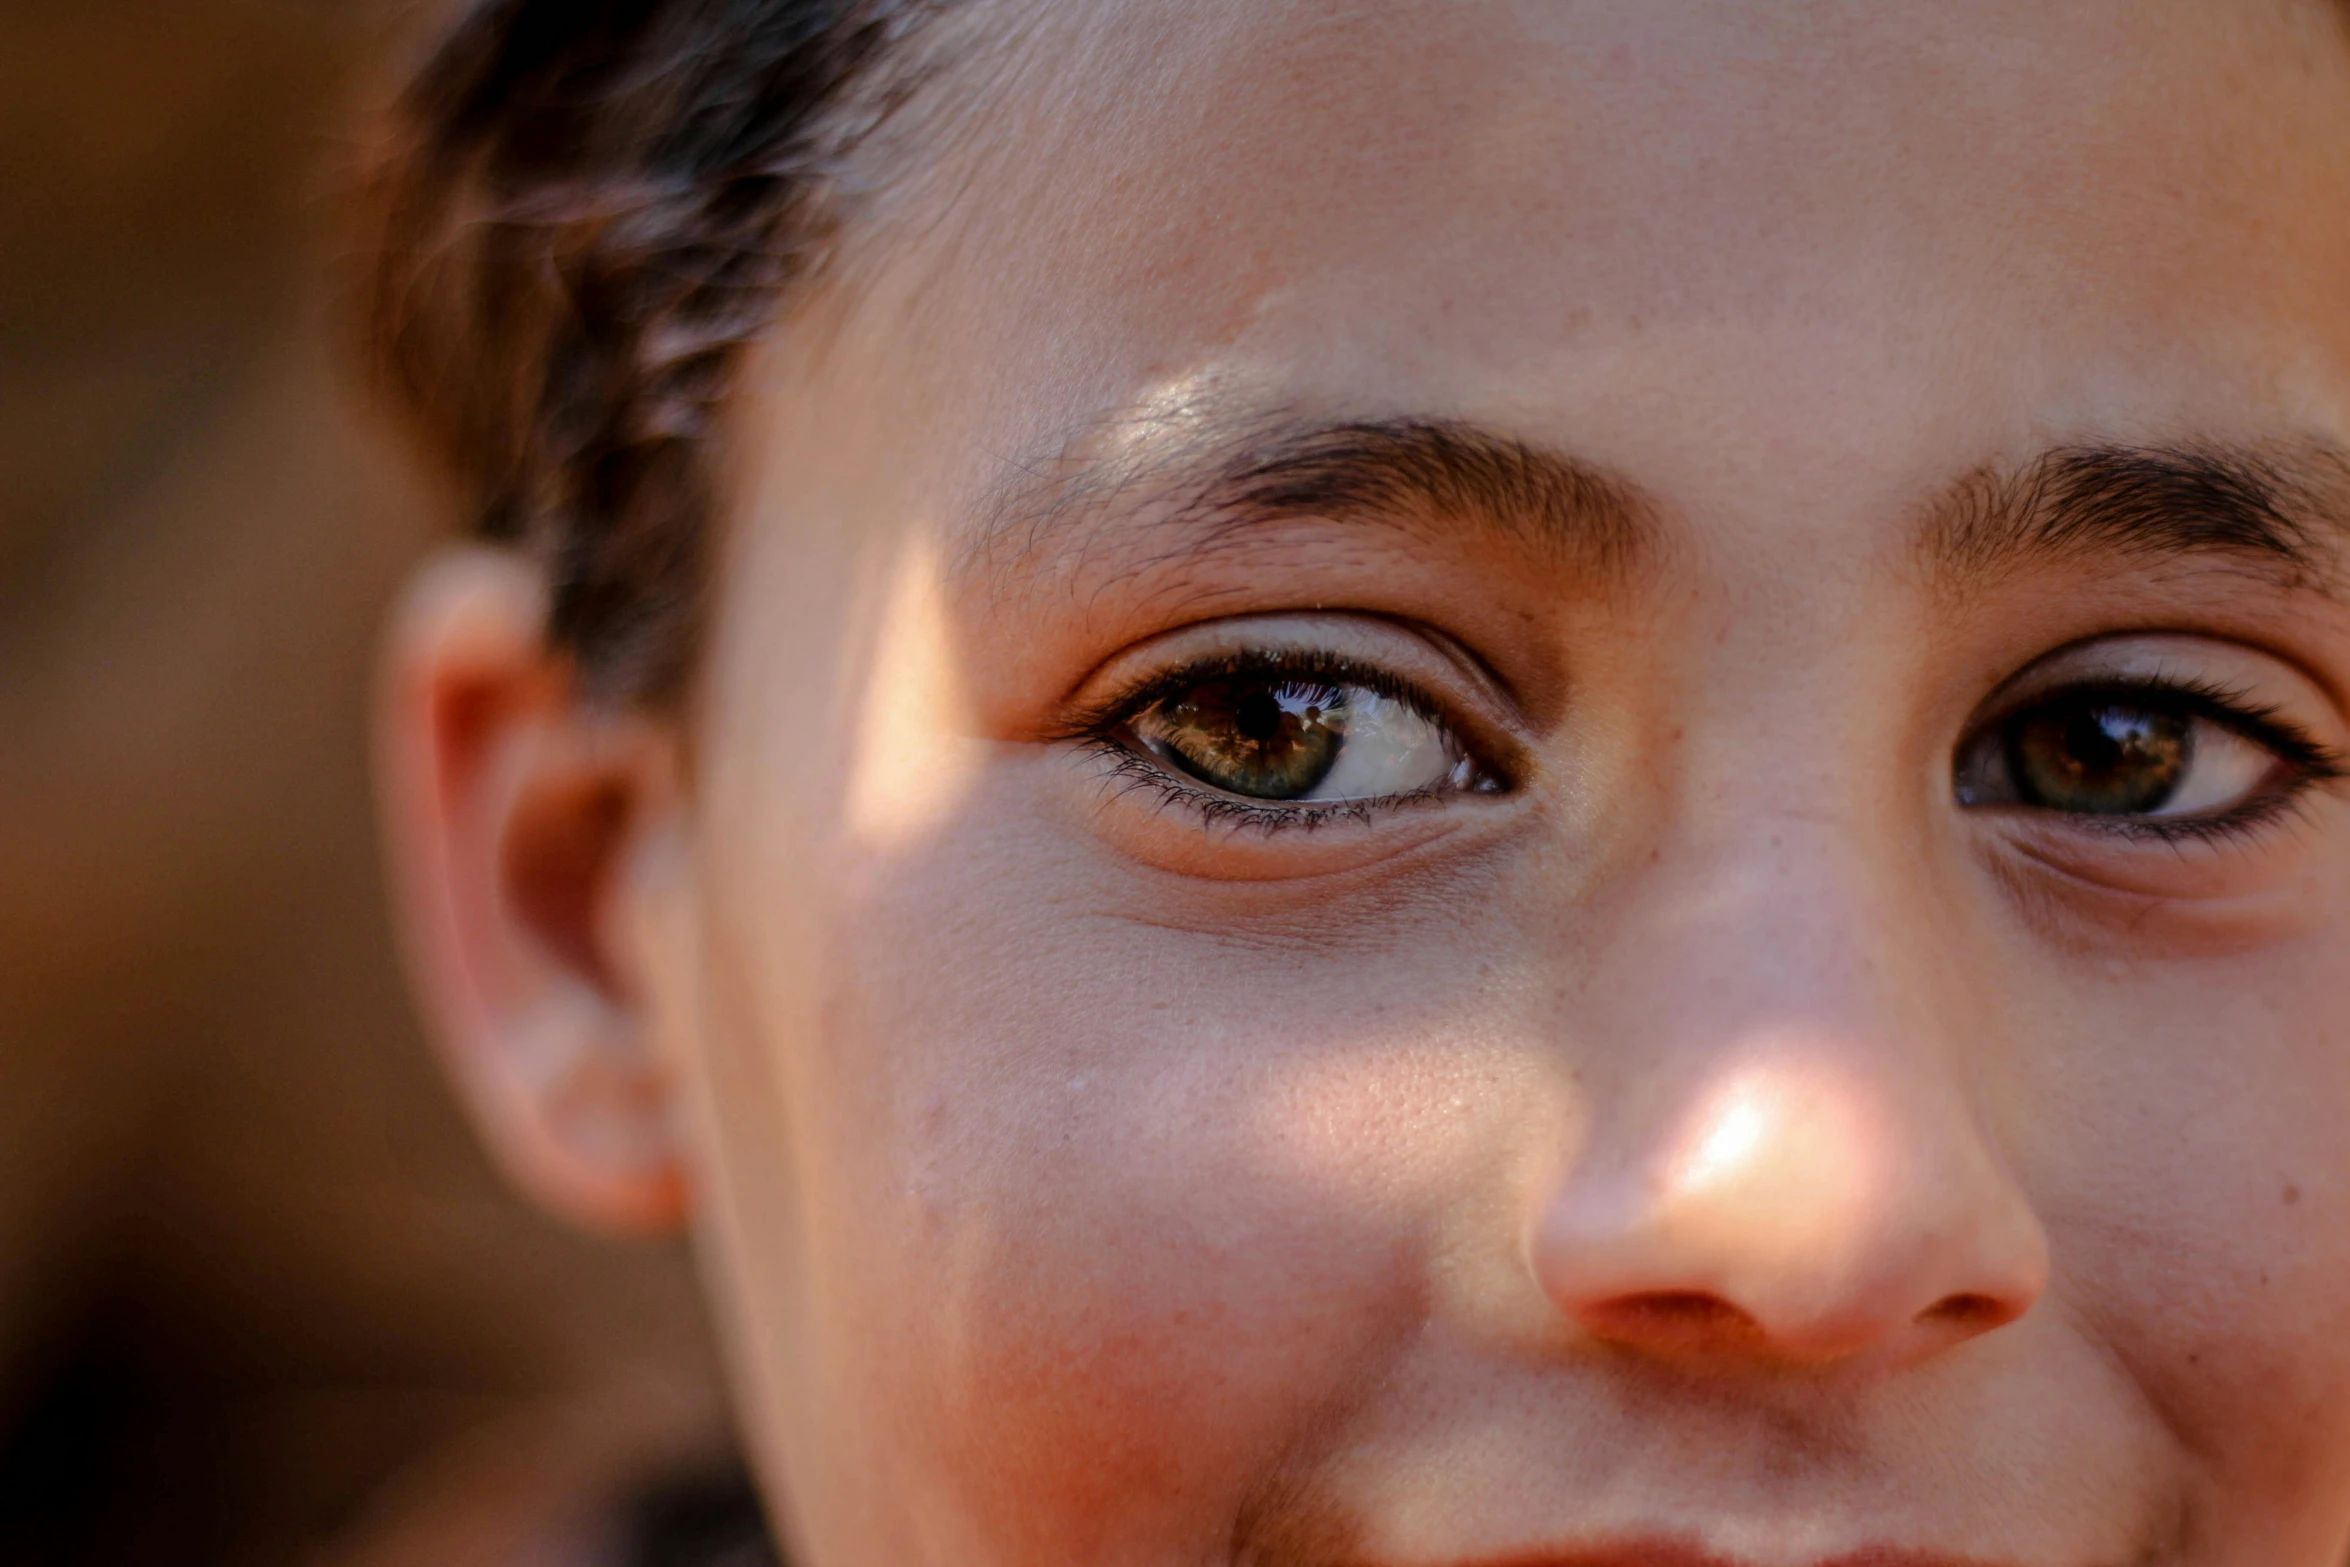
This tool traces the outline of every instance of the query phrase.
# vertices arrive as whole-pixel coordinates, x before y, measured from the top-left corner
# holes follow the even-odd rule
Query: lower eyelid
[[[1104,737],[1089,742],[1089,748],[1102,756],[1119,788],[1151,791],[1162,803],[1192,811],[1213,825],[1252,828],[1268,834],[1291,829],[1307,830],[1341,824],[1367,824],[1378,817],[1446,797],[1437,791],[1387,797],[1305,802],[1263,800],[1222,792],[1175,772],[1171,767],[1113,738]]]

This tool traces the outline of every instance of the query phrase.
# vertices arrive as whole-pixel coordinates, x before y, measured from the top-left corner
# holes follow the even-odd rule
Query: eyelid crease
[[[2280,670],[2287,684],[2307,687],[2316,704],[2337,720],[2350,721],[2350,693],[2341,692],[2322,665],[2315,666],[2291,648],[2274,646],[2239,630],[2216,633],[2203,627],[2157,625],[2102,631],[2077,638],[2034,657],[1999,682],[1977,703],[1976,712],[2011,711],[2033,696],[2084,684],[2150,683],[2180,687],[2254,713],[2282,712],[2282,705],[2265,703],[2252,695],[2260,682],[2219,678],[2205,671],[2210,664],[2267,666]]]
[[[1102,682],[1103,672],[1131,662],[1149,662],[1166,672],[1118,682],[1118,692],[1089,702],[1064,697],[1059,732],[1073,738],[1083,720],[1096,717],[1158,679],[1200,678],[1191,671],[1213,672],[1217,661],[1261,654],[1272,661],[1263,668],[1295,669],[1308,674],[1343,667],[1367,687],[1412,703],[1425,716],[1442,716],[1456,705],[1437,698],[1438,684],[1404,675],[1385,660],[1340,651],[1332,645],[1347,629],[1375,628],[1380,639],[1400,639],[1428,654],[1472,695],[1496,709],[1495,722],[1474,726],[1502,732],[1523,719],[1524,709],[1510,683],[1470,648],[1448,633],[1411,619],[1373,611],[1320,608],[1255,611],[1172,627],[1133,642],[1095,663],[1071,688],[1080,693]],[[1149,650],[1163,645],[1216,640],[1212,649],[1168,663],[1148,659]]]

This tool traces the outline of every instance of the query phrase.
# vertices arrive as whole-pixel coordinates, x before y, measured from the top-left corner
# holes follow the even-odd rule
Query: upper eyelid
[[[2011,712],[2037,698],[2082,685],[2149,686],[2181,689],[2208,696],[2227,707],[2261,713],[2285,711],[2285,704],[2262,701],[2253,692],[2267,681],[2242,678],[2232,666],[2247,664],[2278,670],[2288,683],[2304,687],[2320,708],[2339,719],[2345,713],[2331,680],[2290,651],[2232,635],[2216,635],[2200,629],[2152,626],[2087,635],[2040,654],[1997,683],[1977,705],[1977,714]],[[2324,728],[2329,724],[2305,725],[2286,721],[2293,728]],[[2215,656],[2224,674],[2209,673]]]
[[[1072,714],[1063,724],[1067,738],[1105,734],[1191,685],[1220,676],[1298,672],[1336,684],[1353,684],[1405,703],[1432,722],[1461,727],[1451,707],[1416,681],[1366,661],[1305,647],[1291,649],[1244,647],[1225,654],[1196,657],[1144,677]]]
[[[1383,690],[1389,685],[1434,715],[1465,709],[1489,714],[1499,729],[1515,730],[1527,720],[1524,705],[1511,681],[1467,644],[1441,628],[1411,618],[1378,611],[1323,606],[1310,609],[1266,610],[1213,618],[1163,630],[1102,659],[1070,688],[1063,710],[1094,714],[1115,706],[1122,694],[1226,660],[1262,657],[1266,663],[1328,659],[1373,677],[1365,682]],[[1118,682],[1118,691],[1107,698],[1079,699],[1129,660],[1149,664],[1153,672]],[[1170,664],[1150,651],[1168,643],[1198,646],[1199,652]],[[1378,650],[1400,646],[1408,651],[1382,658]],[[1368,644],[1362,655],[1346,650]]]
[[[2085,693],[2109,694],[2118,698],[2167,698],[2193,714],[2278,753],[2280,760],[2313,776],[2339,776],[2344,758],[2285,715],[2279,707],[2256,700],[2245,690],[2211,681],[2171,676],[2081,678],[2033,690],[1997,706],[1976,732],[1989,731],[2045,704]]]
[[[2294,726],[2278,717],[2275,708],[2253,699],[2243,691],[2201,681],[2156,677],[2108,677],[2088,676],[2031,688],[1994,703],[1977,727],[1994,727],[2053,703],[2101,697],[2122,701],[2133,699],[2174,706],[2232,727]]]

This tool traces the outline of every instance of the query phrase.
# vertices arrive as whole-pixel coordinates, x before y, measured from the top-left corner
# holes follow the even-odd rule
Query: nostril
[[[1945,1297],[1918,1315],[1920,1325],[1937,1328],[1960,1337],[1974,1336],[2005,1325],[2021,1315],[2020,1308],[2009,1302],[1982,1293],[1960,1292]]]
[[[1700,1291],[1657,1291],[1628,1294],[1589,1303],[1576,1313],[1586,1330],[1599,1338],[1650,1349],[1674,1352],[1724,1349],[1758,1344],[1764,1336],[1762,1326],[1752,1315],[1720,1296]]]
[[[1882,1319],[1799,1316],[1772,1323],[1722,1295],[1697,1289],[1627,1292],[1585,1303],[1573,1315],[1594,1338],[1651,1354],[1692,1360],[1719,1357],[1817,1362],[1839,1360],[1879,1342],[1900,1319]],[[1911,1319],[1923,1333],[1912,1342],[1913,1351],[1952,1347],[2013,1322],[2023,1314],[2023,1304],[1984,1292],[1954,1292],[1943,1297]]]

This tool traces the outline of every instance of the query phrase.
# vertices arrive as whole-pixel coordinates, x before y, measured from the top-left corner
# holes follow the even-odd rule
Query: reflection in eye
[[[1307,802],[1356,801],[1490,788],[1477,765],[1442,724],[1407,701],[1357,683],[1295,672],[1273,670],[1207,676],[1146,707],[1125,725],[1138,747],[1178,771],[1226,793],[1257,800]]]
[[[2162,819],[2224,818],[2254,805],[2297,771],[2287,754],[2308,744],[2286,732],[2254,738],[2252,732],[2277,727],[2256,715],[2212,711],[2220,704],[2198,692],[2147,685],[2139,688],[2083,688],[2061,693],[2022,709],[1993,725],[1962,753],[1956,783],[1961,805],[2019,805],[2084,816]]]

